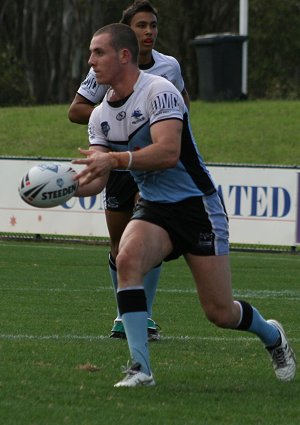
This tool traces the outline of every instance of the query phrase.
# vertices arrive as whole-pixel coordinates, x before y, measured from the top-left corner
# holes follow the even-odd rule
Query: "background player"
[[[138,60],[139,68],[148,73],[165,77],[182,93],[185,103],[189,108],[189,97],[185,87],[178,61],[174,58],[160,53],[154,49],[158,31],[157,23],[158,17],[157,11],[148,0],[143,0],[135,2],[123,11],[121,22],[131,27],[136,34],[139,44],[139,55]],[[109,267],[115,293],[116,295],[118,286],[115,262],[121,236],[130,218],[138,196],[138,188],[131,175],[128,171],[112,170],[106,187],[105,202],[105,214],[110,237],[111,251],[109,257]],[[108,87],[97,83],[94,70],[91,68],[86,78],[81,85],[69,109],[69,120],[81,124],[87,124],[95,105],[101,102]],[[144,283],[147,301],[148,313],[148,336],[152,341],[160,338],[156,325],[152,318],[152,307],[159,278],[161,265],[159,264],[150,271],[146,277]],[[119,312],[114,322],[110,337],[119,338],[125,338],[126,336]],[[140,120],[139,110],[135,110],[135,120]]]

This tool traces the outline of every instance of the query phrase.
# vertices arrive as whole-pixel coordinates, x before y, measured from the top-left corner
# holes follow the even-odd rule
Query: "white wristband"
[[[133,158],[133,156],[131,151],[127,151],[127,152],[129,156],[129,161],[126,169],[129,170],[131,169],[132,162]]]

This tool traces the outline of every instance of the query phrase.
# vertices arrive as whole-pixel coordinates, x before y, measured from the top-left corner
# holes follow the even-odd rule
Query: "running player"
[[[277,379],[284,381],[291,381],[296,375],[296,360],[281,324],[274,320],[265,320],[256,308],[247,302],[233,299],[230,272],[228,222],[225,211],[215,186],[199,152],[190,128],[188,111],[178,90],[167,79],[143,73],[137,66],[138,44],[135,34],[127,25],[113,24],[96,31],[91,41],[89,64],[93,67],[98,83],[108,84],[110,88],[101,104],[95,108],[89,121],[90,150],[80,150],[87,158],[74,160],[76,164],[87,165],[75,178],[81,182],[77,195],[87,196],[104,188],[112,169],[130,169],[139,187],[140,198],[130,221],[122,235],[116,260],[118,275],[118,304],[125,330],[132,364],[128,366],[125,378],[116,383],[115,387],[151,386],[155,384],[151,368],[147,337],[147,305],[143,282],[144,275],[161,261],[173,260],[183,255],[194,279],[201,305],[208,319],[218,327],[250,332],[258,336],[270,354]],[[123,120],[117,120],[120,113]]]

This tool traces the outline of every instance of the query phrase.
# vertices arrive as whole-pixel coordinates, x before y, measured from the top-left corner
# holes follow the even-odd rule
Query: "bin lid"
[[[196,36],[191,42],[191,44],[195,45],[199,45],[214,44],[224,42],[240,41],[242,42],[247,40],[249,36],[231,33],[215,33],[217,34],[212,34],[200,35]]]

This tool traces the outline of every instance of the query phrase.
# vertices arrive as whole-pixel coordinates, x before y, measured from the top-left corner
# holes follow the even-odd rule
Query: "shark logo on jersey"
[[[179,100],[178,95],[172,92],[164,92],[166,93],[161,93],[159,94],[153,99],[152,104],[152,109],[154,113],[155,116],[166,113],[170,111],[179,111],[180,109],[180,104]]]
[[[134,124],[136,124],[140,122],[145,120],[145,118],[139,108],[138,108],[134,110],[131,116],[134,120],[131,122]]]
[[[105,136],[106,137],[107,137],[109,130],[110,132],[110,127],[107,121],[105,121],[101,123],[101,127],[102,131]]]
[[[142,114],[140,110],[141,109],[135,109],[131,116],[134,118],[138,118],[142,116]]]

